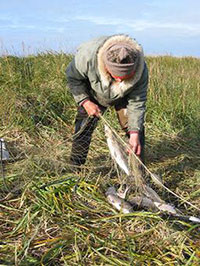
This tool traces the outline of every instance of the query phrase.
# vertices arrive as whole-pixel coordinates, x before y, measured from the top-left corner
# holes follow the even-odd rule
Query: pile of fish
[[[111,156],[114,161],[124,172],[127,176],[127,183],[121,185],[119,189],[117,189],[113,186],[109,187],[106,193],[107,199],[109,203],[119,211],[126,214],[134,211],[135,210],[142,209],[154,211],[160,211],[160,212],[181,220],[188,221],[195,223],[200,224],[200,218],[192,216],[185,216],[180,213],[176,208],[162,200],[159,196],[150,186],[146,185],[144,180],[142,171],[139,164],[137,160],[133,160],[135,156],[133,156],[132,166],[130,162],[123,146],[117,138],[116,134],[112,130],[110,127],[105,124],[105,133],[107,140],[107,142]],[[131,197],[128,200],[126,199],[129,192],[133,190],[135,189],[137,196]],[[158,183],[162,183],[161,182],[158,177],[154,174],[154,178]],[[125,189],[123,190],[122,188],[125,184]]]

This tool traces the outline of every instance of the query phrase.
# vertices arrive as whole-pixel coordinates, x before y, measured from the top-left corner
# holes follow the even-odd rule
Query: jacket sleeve
[[[74,58],[68,66],[66,72],[67,78],[67,82],[71,92],[75,100],[78,104],[82,102],[84,100],[88,98],[89,98],[89,96],[87,92],[88,88],[88,85],[87,69],[80,69],[79,70],[76,61],[78,61]],[[81,67],[83,68],[85,66]]]
[[[128,130],[131,131],[138,131],[142,130],[144,122],[144,119],[146,107],[147,94],[148,80],[148,70],[146,64],[145,64],[143,73],[141,78],[136,84],[133,88],[133,90],[129,93],[127,98],[128,100],[127,110],[128,118]]]

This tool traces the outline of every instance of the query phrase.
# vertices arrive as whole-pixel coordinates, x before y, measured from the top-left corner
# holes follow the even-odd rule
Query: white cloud
[[[116,18],[97,17],[93,16],[86,16],[88,17],[83,16],[79,16],[74,19],[87,21],[93,23],[97,25],[105,25],[120,26],[132,28],[135,31],[143,31],[151,29],[161,29],[177,31],[178,34],[181,35],[189,34],[190,35],[200,35],[200,24],[173,22],[169,23],[169,22],[158,21],[142,20],[127,20]]]
[[[29,22],[24,21],[17,17],[5,16],[6,15],[0,17],[0,30],[31,30],[47,32],[52,32],[63,33],[67,30],[66,24],[70,25],[71,24],[79,23],[82,21],[90,22],[96,25],[104,25],[119,27],[122,31],[126,32],[131,29],[137,32],[141,32],[151,30],[169,31],[169,33],[175,33],[179,36],[200,36],[200,23],[189,23],[177,21],[178,22],[171,22],[160,20],[156,21],[150,18],[146,19],[134,19],[110,18],[102,16],[76,16],[69,19],[64,17],[52,18],[44,21],[39,18],[35,20],[29,18]]]
[[[62,24],[61,26],[60,24],[59,17],[57,20],[56,18],[44,19],[40,17],[34,18],[34,17],[29,15],[29,16],[21,18],[18,16],[12,16],[8,14],[1,14],[0,12],[0,29],[5,31],[14,30],[18,30],[23,31],[30,30],[47,32],[51,32],[51,31],[59,33],[64,33],[65,29]],[[70,20],[65,19],[65,23],[66,23]]]
[[[29,24],[13,22],[9,22],[11,23],[5,23],[1,25],[0,24],[0,29],[3,30],[7,30],[5,31],[12,30],[18,30],[22,31],[31,30],[38,31],[49,32],[54,31],[52,32],[62,33],[66,30],[65,29],[64,27],[56,26],[39,25]]]

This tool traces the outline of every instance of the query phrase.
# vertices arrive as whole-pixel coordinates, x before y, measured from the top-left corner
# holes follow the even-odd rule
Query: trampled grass
[[[0,265],[7,265],[196,265],[200,265],[200,239],[199,228],[195,225],[178,221],[161,219],[160,214],[142,211],[124,215],[117,212],[107,203],[104,192],[110,184],[117,182],[118,177],[111,161],[103,132],[102,121],[95,132],[86,164],[79,174],[75,173],[69,163],[69,157],[76,106],[66,86],[65,68],[71,59],[71,55],[47,53],[22,58],[9,56],[0,58],[0,81],[1,95],[0,99],[1,135],[6,140],[12,161],[3,164],[0,182]],[[199,131],[200,89],[199,77],[200,69],[200,60],[196,58],[178,58],[165,56],[161,57],[147,57],[150,76],[146,123],[146,165],[153,172],[161,174],[166,186],[200,208],[200,143]],[[174,198],[165,191],[158,190],[159,195],[167,201],[172,203],[188,215],[200,215],[197,211]],[[104,116],[120,131],[114,111],[110,108]]]

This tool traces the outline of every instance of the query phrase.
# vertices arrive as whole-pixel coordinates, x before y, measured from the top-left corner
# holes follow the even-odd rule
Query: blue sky
[[[128,0],[60,0],[1,0],[0,11],[0,53],[10,53],[18,55],[26,55],[32,53],[47,51],[55,51],[74,52],[80,43],[94,37],[101,35],[107,35],[121,33],[128,34],[142,44],[146,55],[154,55],[167,54],[175,56],[200,56],[200,1],[198,0],[140,0]]]

